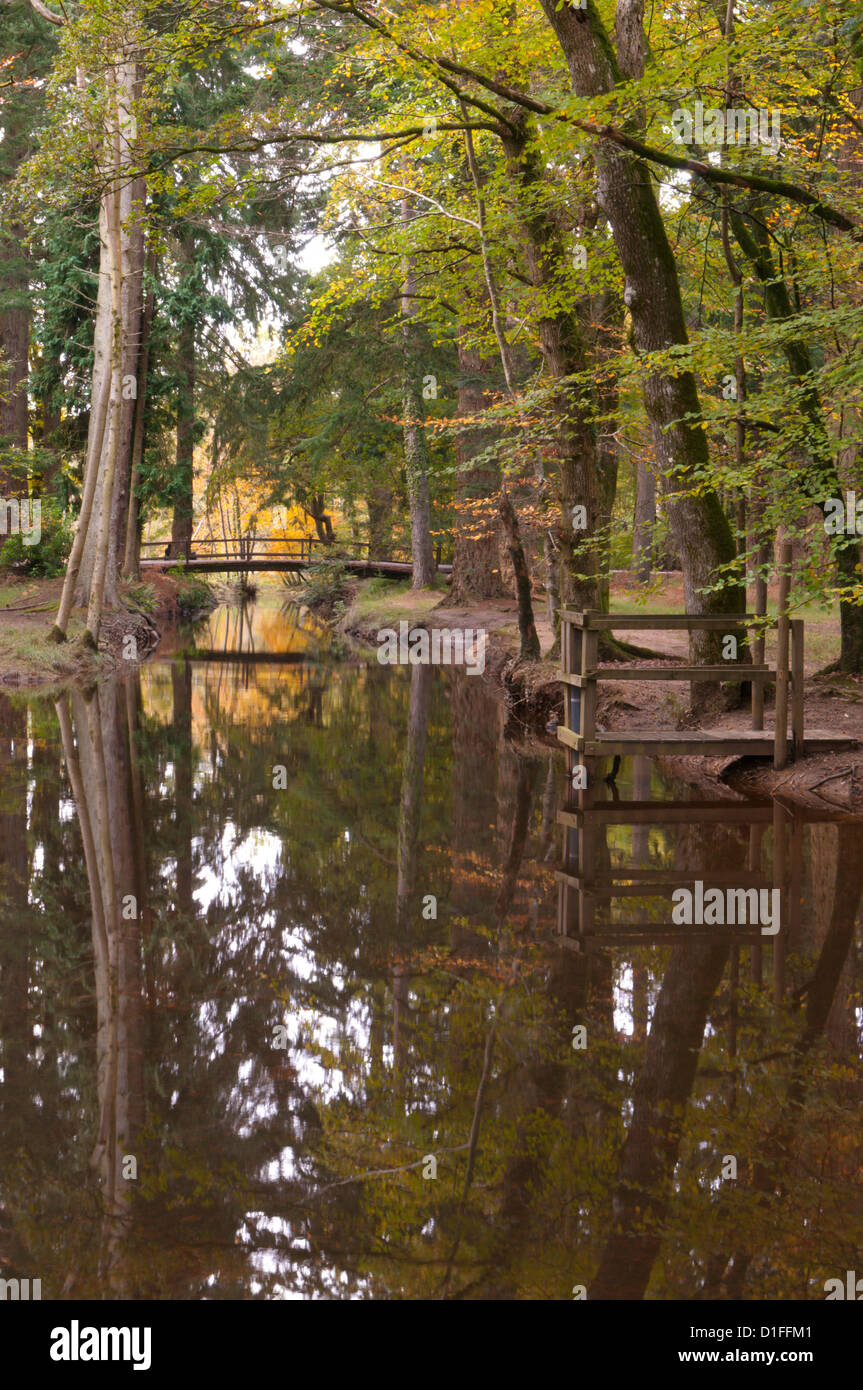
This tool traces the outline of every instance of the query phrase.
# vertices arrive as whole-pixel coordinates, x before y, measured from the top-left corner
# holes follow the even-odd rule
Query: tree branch
[[[826,223],[851,234],[855,240],[863,240],[863,226],[823,201],[818,195],[785,180],[735,172],[684,156],[676,156],[651,146],[607,123],[601,125],[566,113],[470,66],[441,56],[427,55],[401,40],[380,22],[353,3],[338,4],[330,0],[313,0],[318,7],[351,15],[395,44],[398,48],[423,66],[434,66],[447,73],[473,81],[490,92],[537,115],[543,115],[570,124],[593,137],[606,139],[650,162],[674,169],[694,173],[710,182],[765,192],[801,204]],[[485,107],[502,124],[509,124],[501,114]],[[475,100],[458,90],[457,95],[476,104]]]

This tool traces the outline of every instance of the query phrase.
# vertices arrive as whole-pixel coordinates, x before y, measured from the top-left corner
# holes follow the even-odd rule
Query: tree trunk
[[[555,422],[551,430],[552,474],[559,509],[551,526],[558,562],[560,604],[584,609],[599,607],[597,531],[600,517],[600,507],[596,432],[590,418],[592,403],[585,395],[585,387],[566,382],[549,400],[547,408]],[[527,271],[533,287],[558,299],[567,261],[560,230],[539,196],[546,176],[538,161],[526,113],[512,109],[507,116],[519,132],[502,136],[510,176],[522,196],[517,206]],[[567,308],[541,315],[537,324],[540,349],[551,381],[562,381],[587,369],[587,354],[576,314]],[[583,513],[573,513],[576,506],[584,509]]]
[[[27,496],[26,456],[28,445],[28,392],[30,321],[28,260],[26,251],[27,229],[15,221],[0,239],[0,497],[7,499]],[[17,109],[13,95],[3,127],[1,187],[11,181],[27,152],[27,111]],[[14,459],[9,450],[18,450],[25,457]]]
[[[194,501],[195,388],[196,376],[195,342],[196,324],[192,312],[187,311],[180,326],[176,363],[178,385],[176,423],[176,456],[173,489],[174,497],[170,551],[171,558],[190,558],[193,525]],[[194,278],[194,242],[189,234],[181,239],[178,266],[182,283]]]
[[[2,298],[0,302],[0,497],[7,498],[27,496],[26,456],[28,445],[28,370],[30,315],[27,304],[28,286],[27,260],[23,250],[26,233],[23,226],[14,224],[0,246],[0,278],[2,282]],[[19,451],[22,456],[16,460],[9,456],[10,448]]]
[[[500,526],[497,504],[500,487],[500,468],[491,458],[473,463],[489,446],[492,433],[477,423],[459,427],[456,443],[457,471],[456,490],[456,517],[451,595],[454,604],[468,605],[478,599],[502,597],[506,592],[501,573]],[[459,376],[457,396],[457,413],[460,420],[479,420],[488,407],[491,390],[491,367],[475,348],[466,345],[467,330],[460,327],[458,334],[458,354]]]
[[[676,376],[662,369],[650,377],[644,387],[644,400],[667,502],[666,507],[682,558],[687,612],[696,613],[743,611],[746,600],[740,583],[706,594],[703,587],[714,582],[718,569],[735,558],[733,535],[715,492],[682,497],[674,495],[697,484],[710,462],[695,378],[688,370]],[[598,139],[593,146],[598,178],[597,200],[611,227],[626,282],[625,300],[631,316],[633,346],[641,355],[688,343],[680,286],[673,255],[647,166],[640,160]],[[588,0],[586,11],[557,6],[556,0],[542,0],[542,7],[566,58],[574,93],[580,97],[601,96],[611,91],[621,78],[612,49],[592,0]],[[708,659],[719,650],[715,634],[697,634],[692,644],[696,660]]]
[[[636,494],[633,533],[632,568],[634,577],[640,582],[646,584],[650,581],[654,560],[654,537],[656,521],[656,482],[654,474],[642,458],[636,461]]]
[[[540,645],[534,619],[531,592],[531,579],[520,537],[518,519],[507,492],[502,487],[499,503],[499,509],[508,542],[508,549],[515,576],[518,607],[518,617],[521,642],[520,649],[520,660],[540,660]]]
[[[147,385],[149,366],[150,342],[155,303],[155,296],[152,288],[148,291],[142,315],[141,342],[138,377],[138,397],[136,404],[133,434],[129,502],[122,573],[127,579],[140,578],[140,507],[138,493],[144,445]],[[148,262],[148,271],[151,276],[155,275],[156,261],[155,255],[151,252]]]
[[[801,410],[811,424],[814,443],[812,453],[820,492],[811,498],[825,513],[827,497],[844,497],[844,490],[831,453],[821,399],[813,380],[814,365],[808,344],[800,338],[782,340],[789,372],[803,388]],[[754,268],[762,287],[765,311],[768,319],[782,321],[790,319],[794,312],[786,281],[776,270],[761,204],[757,200],[747,213],[731,208],[730,220],[738,245]],[[841,646],[839,668],[852,674],[863,671],[863,606],[843,601],[840,605]],[[843,585],[856,588],[861,584],[860,544],[853,538],[846,538],[835,548],[835,561],[838,578]],[[857,463],[859,468],[862,456],[858,453]]]
[[[366,499],[369,519],[369,557],[379,559],[389,558],[392,543],[391,532],[391,522],[394,502],[392,490],[385,486],[379,486],[372,489]]]
[[[133,162],[137,140],[135,105],[140,95],[141,69],[135,62],[123,59],[117,65],[113,109],[106,122],[104,175],[107,184],[100,210],[100,264],[95,327],[90,426],[82,502],[76,538],[67,566],[66,580],[54,632],[55,639],[64,640],[73,598],[89,607],[87,642],[97,641],[103,604],[114,605],[117,600],[116,583],[125,542],[141,328],[143,261],[143,232],[140,214],[145,192],[143,180],[124,178],[124,171]]]
[[[404,417],[403,434],[411,528],[411,547],[413,570],[412,589],[430,588],[434,581],[436,572],[430,528],[430,506],[428,472],[428,452],[424,428],[424,411],[421,384],[422,374],[418,356],[415,316],[416,275],[409,260],[406,264],[401,304],[403,343],[403,405]],[[403,204],[403,221],[408,222],[409,216],[406,200]]]

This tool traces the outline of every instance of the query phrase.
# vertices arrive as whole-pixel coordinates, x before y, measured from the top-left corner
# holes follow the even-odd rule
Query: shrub
[[[339,605],[344,605],[347,596],[346,591],[347,573],[338,557],[324,557],[311,563],[306,571],[307,585],[306,596],[309,608],[325,615],[332,615]]]
[[[25,545],[23,536],[18,533],[10,535],[0,546],[0,570],[14,571],[35,577],[52,578],[63,573],[73,540],[73,530],[69,518],[53,498],[42,498],[41,503],[41,536],[37,544]]]

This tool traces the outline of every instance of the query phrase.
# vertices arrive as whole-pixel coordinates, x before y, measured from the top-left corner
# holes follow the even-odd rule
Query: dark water
[[[158,659],[133,678],[55,701],[0,699],[0,1273],[42,1280],[42,1298],[571,1298],[583,1285],[594,1298],[824,1299],[824,1282],[858,1268],[861,1243],[861,923],[863,825],[806,821],[779,807],[726,808],[638,763],[622,766],[616,789],[598,781],[577,807],[562,753],[511,741],[504,715],[479,678],[335,662],[320,631],[266,602],[246,614],[221,609],[194,641],[206,659]],[[672,927],[671,886],[709,879],[780,885],[783,923],[776,938],[735,928]],[[626,897],[602,897],[615,872]],[[283,662],[250,659],[251,652],[288,654]],[[556,814],[571,809],[567,842]]]

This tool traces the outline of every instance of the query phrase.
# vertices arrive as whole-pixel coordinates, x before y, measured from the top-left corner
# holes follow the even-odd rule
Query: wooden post
[[[779,611],[778,619],[774,751],[774,768],[778,770],[786,767],[788,738],[787,733],[789,670],[789,630],[788,607],[792,550],[791,541],[783,541],[781,547],[780,564]]]
[[[804,624],[802,619],[795,619],[790,622],[791,636],[791,693],[793,756],[795,760],[803,756],[804,748]]]
[[[759,569],[755,584],[755,616],[764,617],[767,613],[767,582],[760,571],[766,566],[768,559],[768,546],[762,546],[758,552],[757,561]],[[752,681],[752,730],[764,730],[764,683],[759,681]],[[765,632],[762,626],[756,629],[756,636],[752,644],[753,664],[763,664],[765,657]]]
[[[583,678],[591,671],[595,672],[598,658],[598,631],[589,627],[592,613],[584,613],[585,626],[581,634],[580,673]],[[581,733],[585,740],[595,739],[595,717],[597,693],[597,683],[594,676],[582,688],[581,711]]]
[[[576,674],[580,671],[581,659],[581,631],[566,620],[562,618],[561,635],[561,652],[564,673]],[[581,723],[582,692],[577,687],[565,685],[565,694],[566,716],[565,725],[575,733],[581,733]]]

